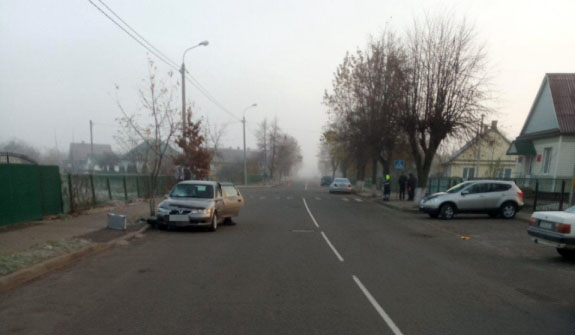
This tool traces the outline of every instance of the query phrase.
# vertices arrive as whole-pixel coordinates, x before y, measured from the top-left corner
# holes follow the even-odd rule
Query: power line
[[[97,0],[101,3],[115,16],[139,37],[149,45],[149,47],[127,30],[91,0],[88,0],[91,4],[117,26],[121,29],[139,44],[164,63],[176,71],[179,71],[177,64],[149,42],[140,34],[131,27],[108,6],[101,0]],[[206,97],[209,101],[235,119],[240,120],[235,114],[231,112],[215,99],[211,93],[196,79],[188,73],[185,74],[186,78],[189,83],[198,89],[199,92]]]
[[[161,51],[153,45],[145,38],[134,29],[115,12],[105,3],[101,0],[98,0],[102,5],[106,7],[110,12],[136,35],[159,54],[163,57],[169,62],[177,69],[177,64],[173,61]]]
[[[91,0],[88,0],[91,4],[103,14],[111,21],[117,26],[121,29],[133,39],[143,47],[159,59],[166,64],[171,67],[173,67],[173,65],[169,63],[169,62],[165,60],[154,51],[147,46],[128,31],[117,22],[109,15],[105,12],[99,7]]]

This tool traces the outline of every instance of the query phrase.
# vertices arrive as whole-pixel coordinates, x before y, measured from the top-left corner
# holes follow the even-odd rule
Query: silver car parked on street
[[[330,184],[329,188],[329,192],[332,193],[351,193],[353,188],[351,182],[346,178],[335,178],[335,180]]]
[[[433,218],[439,217],[443,219],[450,219],[454,217],[456,213],[485,213],[493,217],[500,215],[504,218],[509,219],[514,218],[517,212],[524,206],[523,193],[519,187],[513,181],[489,180],[477,180],[461,183],[444,192],[436,193],[425,197],[421,200],[419,205],[420,211],[427,213]]]
[[[244,200],[239,190],[232,183],[222,183],[211,181],[184,181],[177,184],[159,205],[157,212],[157,224],[159,228],[163,228],[172,226],[185,227],[193,226],[196,227],[208,227],[213,231],[217,230],[218,224],[222,223],[233,224],[232,218],[238,216],[241,208],[244,204]]]

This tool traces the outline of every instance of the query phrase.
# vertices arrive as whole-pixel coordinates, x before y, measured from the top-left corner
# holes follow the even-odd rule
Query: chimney
[[[493,120],[491,124],[491,129],[496,130],[497,130],[497,125],[498,121],[497,120]]]

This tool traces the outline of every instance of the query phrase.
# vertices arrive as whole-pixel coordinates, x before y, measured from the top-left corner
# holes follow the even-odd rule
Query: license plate
[[[547,229],[551,229],[553,228],[553,224],[549,222],[540,222],[539,225],[540,228]]]
[[[178,222],[185,222],[189,221],[189,219],[188,215],[170,215],[169,217],[169,221]]]

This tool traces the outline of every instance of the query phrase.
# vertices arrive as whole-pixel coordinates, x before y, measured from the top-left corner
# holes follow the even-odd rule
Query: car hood
[[[159,205],[168,206],[178,208],[191,208],[189,209],[208,208],[213,207],[215,203],[213,199],[208,199],[188,198],[182,199],[168,198],[160,203]]]
[[[534,212],[531,217],[541,220],[556,222],[563,223],[575,223],[575,214],[570,213],[562,211],[543,211],[539,212]]]

